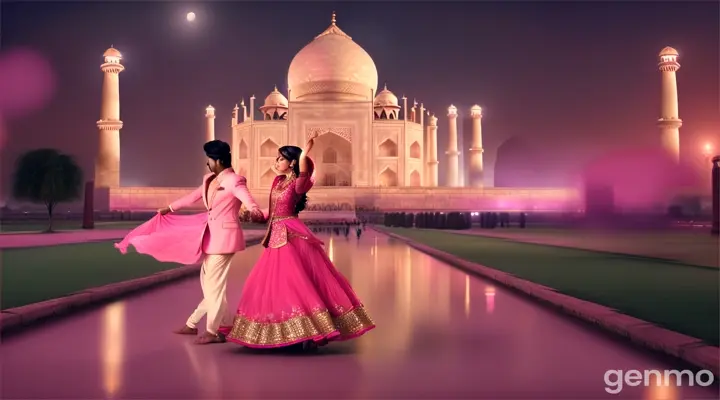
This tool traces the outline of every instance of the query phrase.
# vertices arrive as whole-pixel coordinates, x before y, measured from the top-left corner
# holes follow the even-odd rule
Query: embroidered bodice
[[[294,237],[321,242],[314,238],[305,225],[300,222],[295,211],[296,205],[301,199],[303,194],[307,193],[313,185],[314,181],[312,177],[313,163],[308,159],[310,168],[308,172],[301,173],[298,177],[277,176],[273,183],[270,195],[270,203],[268,227],[265,237],[262,242],[265,247],[274,248],[280,248],[287,244],[289,238]]]
[[[270,199],[269,218],[296,216],[295,209],[297,202],[301,200],[302,195],[308,192],[314,184],[314,180],[312,177],[312,166],[310,171],[300,173],[299,177],[287,177],[283,174],[276,177],[273,183],[270,195]]]

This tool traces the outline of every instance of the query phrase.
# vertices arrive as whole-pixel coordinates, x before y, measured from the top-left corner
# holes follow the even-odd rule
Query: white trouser
[[[234,254],[212,255],[206,254],[204,258],[200,274],[200,281],[203,294],[203,299],[199,304],[187,321],[187,326],[191,328],[196,328],[201,318],[207,314],[207,331],[213,334],[217,334],[219,326],[229,326],[233,323],[227,310],[226,287],[229,268]]]

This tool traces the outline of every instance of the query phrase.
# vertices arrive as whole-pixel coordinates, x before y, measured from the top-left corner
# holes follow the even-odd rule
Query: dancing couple
[[[267,216],[259,207],[247,188],[245,179],[232,170],[230,145],[217,139],[204,145],[209,173],[203,179],[202,185],[186,196],[159,210],[157,215],[131,232],[116,246],[123,254],[131,244],[139,253],[152,256],[160,261],[192,265],[202,260],[200,277],[203,299],[177,334],[198,335],[198,325],[202,317],[206,316],[207,329],[195,340],[197,344],[223,343],[227,341],[254,348],[271,348],[302,344],[305,349],[312,349],[329,342],[357,337],[374,328],[374,324],[347,280],[335,267],[325,252],[322,242],[297,217],[307,204],[307,192],[314,186],[312,176],[314,165],[308,155],[314,144],[316,133],[308,141],[304,149],[294,146],[283,146],[278,151],[275,168],[279,174],[273,181],[270,196],[270,205]],[[246,248],[239,217],[242,206],[249,211],[254,222],[267,222],[268,226],[262,244],[265,248],[246,281],[236,313],[233,317],[228,311],[226,292],[228,272],[234,254]],[[201,200],[208,211],[190,216],[174,213]]]

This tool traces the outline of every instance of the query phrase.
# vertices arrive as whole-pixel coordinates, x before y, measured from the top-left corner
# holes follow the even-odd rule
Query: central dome
[[[338,27],[333,13],[332,24],[323,32],[296,54],[290,65],[288,73],[288,85],[290,101],[372,101],[378,85],[378,75],[376,67],[369,54]]]

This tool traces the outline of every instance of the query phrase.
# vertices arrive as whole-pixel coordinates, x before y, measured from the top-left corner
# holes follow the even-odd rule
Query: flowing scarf
[[[148,255],[162,262],[172,262],[187,265],[193,265],[199,263],[202,258],[202,238],[207,225],[207,213],[187,215],[168,214],[164,215],[158,214],[133,230],[120,242],[114,245],[123,255],[127,253],[128,248],[132,245],[138,253]]]

